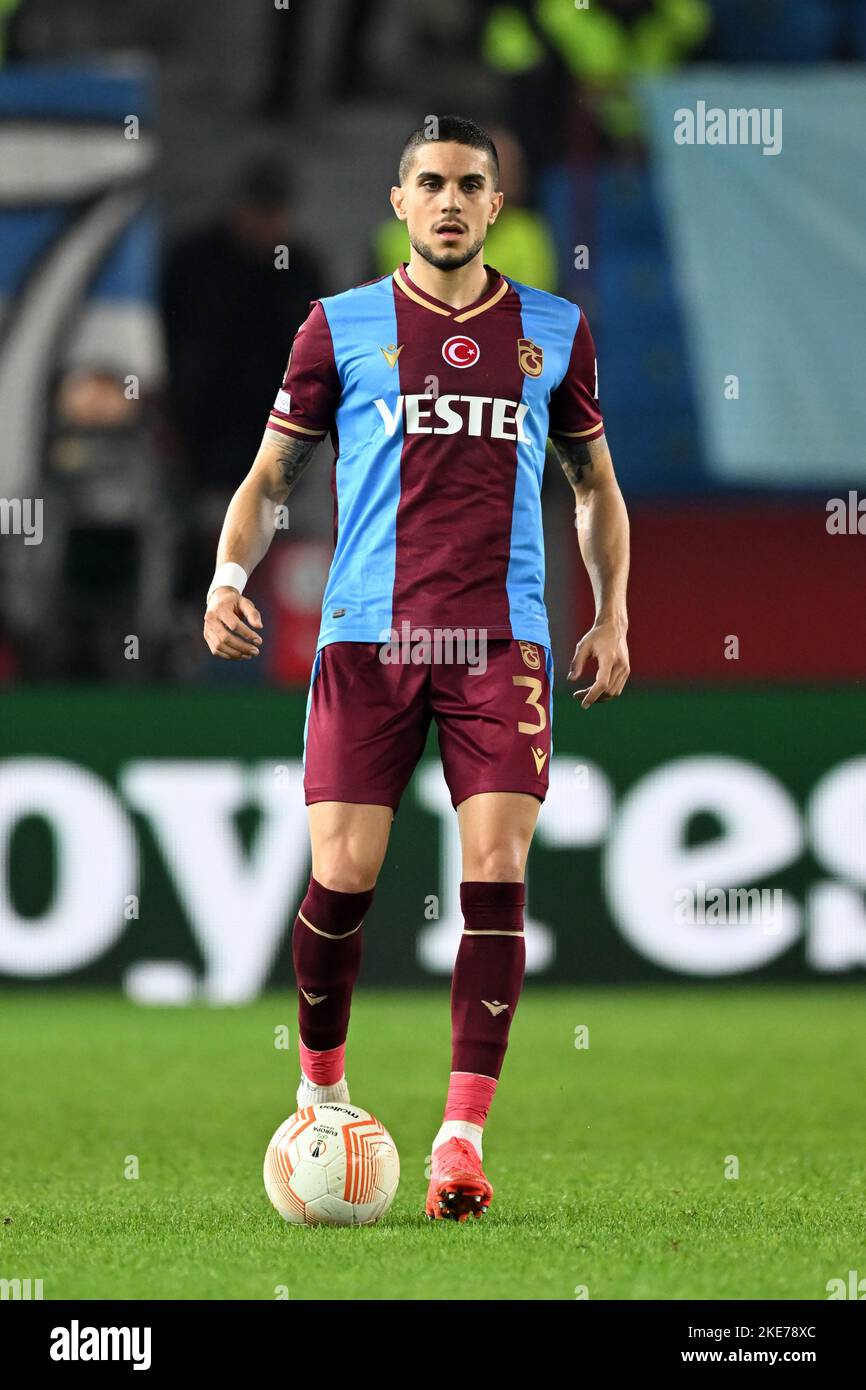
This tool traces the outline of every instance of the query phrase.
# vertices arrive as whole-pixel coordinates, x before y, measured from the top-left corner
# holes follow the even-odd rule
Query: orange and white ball
[[[292,1224],[349,1226],[374,1224],[390,1207],[399,1184],[399,1158],[395,1143],[383,1125],[367,1111],[348,1102],[332,1102],[307,1106],[289,1117],[278,1129],[270,1141],[264,1160],[263,1179],[269,1199],[284,1220]]]

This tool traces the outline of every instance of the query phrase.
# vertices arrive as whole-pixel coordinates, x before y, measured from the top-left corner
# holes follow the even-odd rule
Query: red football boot
[[[466,1140],[454,1137],[434,1149],[432,1160],[432,1173],[426,1201],[426,1214],[428,1219],[451,1219],[465,1222],[470,1214],[479,1217],[486,1211],[493,1196],[493,1187],[485,1176],[476,1148]]]

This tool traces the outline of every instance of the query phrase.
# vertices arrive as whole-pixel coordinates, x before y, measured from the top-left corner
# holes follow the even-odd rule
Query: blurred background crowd
[[[514,278],[571,297],[585,308],[598,345],[600,394],[612,450],[635,527],[635,679],[849,678],[862,671],[863,618],[844,601],[861,553],[826,546],[825,499],[863,480],[862,437],[848,448],[844,410],[834,409],[818,469],[807,420],[793,430],[803,449],[774,444],[782,417],[827,396],[812,374],[847,302],[863,304],[864,263],[845,221],[851,210],[814,194],[828,248],[849,237],[832,289],[813,290],[817,267],[794,226],[794,282],[763,303],[766,275],[732,250],[760,240],[760,207],[774,161],[755,153],[741,205],[723,173],[684,192],[672,183],[670,113],[682,84],[697,97],[747,84],[731,105],[750,106],[753,74],[796,130],[797,102],[815,80],[839,95],[852,127],[835,134],[852,163],[837,170],[840,186],[857,184],[865,135],[851,91],[866,63],[866,4],[861,0],[466,0],[258,0],[215,4],[210,0],[0,0],[0,404],[4,412],[0,496],[42,498],[45,530],[38,547],[0,537],[0,681],[229,681],[307,683],[331,544],[330,447],[326,442],[290,505],[290,522],[250,587],[267,616],[267,660],[241,670],[210,659],[201,639],[201,616],[225,504],[253,460],[295,331],[313,299],[388,272],[409,254],[405,234],[386,203],[404,137],[430,113],[460,112],[489,127],[500,150],[506,206],[489,239],[486,260]],[[545,486],[549,601],[558,663],[592,618],[578,565],[570,490],[551,464]],[[705,359],[718,327],[735,376],[743,349],[794,364],[802,379],[743,383],[743,395],[760,395],[763,429],[741,429],[732,449],[706,398]],[[784,149],[792,205],[776,194],[764,220],[784,240],[819,169],[796,166],[810,154]],[[724,664],[703,620],[718,612],[723,632],[749,625],[753,640],[738,664]],[[698,277],[694,247],[734,212]],[[803,332],[803,352],[791,357],[787,313]],[[862,365],[863,337],[847,347],[853,376]],[[818,648],[802,639],[814,621],[822,628]],[[719,301],[709,325],[703,315],[711,291]]]

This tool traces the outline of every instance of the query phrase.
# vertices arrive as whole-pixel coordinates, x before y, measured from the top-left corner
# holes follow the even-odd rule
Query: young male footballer
[[[524,975],[524,866],[549,775],[553,673],[544,592],[541,484],[548,436],[575,493],[579,545],[597,602],[594,625],[578,643],[567,678],[576,681],[591,658],[598,665],[595,681],[576,692],[584,708],[620,695],[628,677],[627,624],[628,520],[605,438],[598,402],[594,344],[586,318],[574,303],[508,279],[483,261],[484,238],[502,208],[497,153],[488,135],[471,121],[451,116],[409,136],[390,203],[408,230],[411,258],[384,278],[314,302],[296,337],[259,452],[227,510],[203,630],[211,653],[228,660],[255,659],[262,644],[260,614],[242,590],[274,534],[274,506],[284,502],[328,433],[334,443],[335,540],[307,706],[304,779],[312,848],[312,874],[293,929],[293,957],[299,991],[301,1075],[297,1106],[349,1099],[344,1061],[351,999],[361,960],[362,932],[397,809],[435,718],[444,772],[459,822],[462,850],[461,904],[464,924],[451,983],[452,1064],[442,1124],[433,1142],[427,1216],[464,1220],[487,1210],[494,1191],[482,1168],[482,1134],[499,1078]],[[484,661],[448,661],[449,633],[483,645]],[[430,634],[429,660],[392,660],[400,642]]]

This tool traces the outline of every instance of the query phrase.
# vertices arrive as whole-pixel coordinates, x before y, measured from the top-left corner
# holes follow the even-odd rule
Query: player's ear
[[[407,214],[405,208],[405,197],[402,187],[398,186],[392,186],[390,193],[390,201],[393,209],[397,217],[401,220],[406,220]]]
[[[504,195],[500,192],[495,192],[491,198],[491,209],[489,219],[489,225],[493,224],[501,211],[504,200]]]

